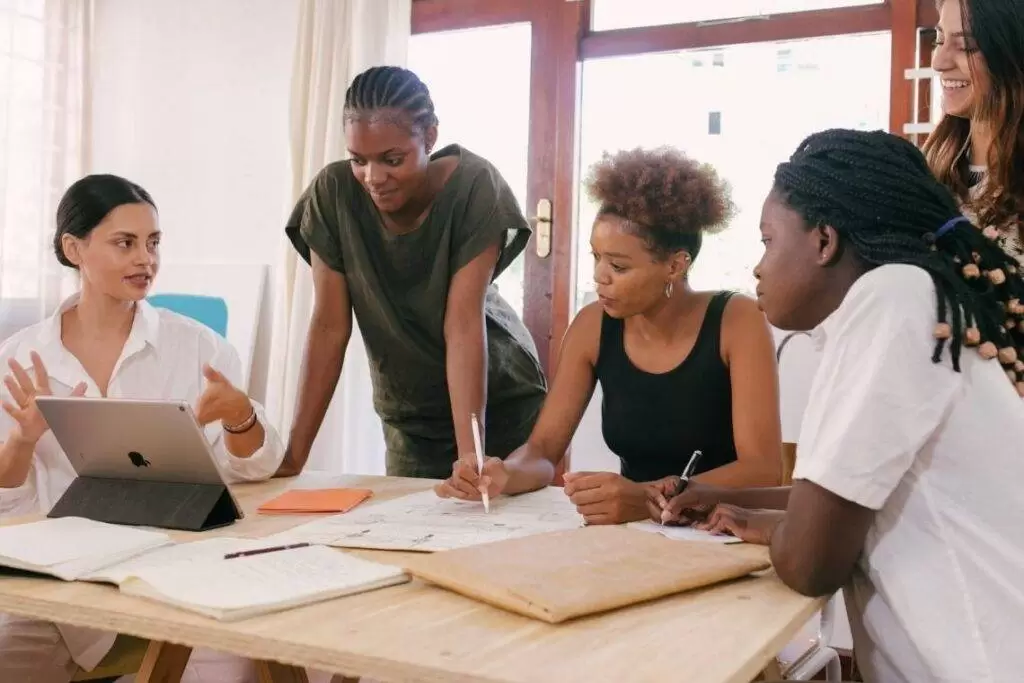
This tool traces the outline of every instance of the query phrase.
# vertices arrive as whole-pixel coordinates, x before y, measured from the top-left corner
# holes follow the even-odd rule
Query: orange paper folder
[[[340,488],[334,489],[297,489],[289,491],[259,507],[258,512],[262,514],[306,514],[329,513],[346,513],[361,503],[372,495],[372,491],[368,489]]]

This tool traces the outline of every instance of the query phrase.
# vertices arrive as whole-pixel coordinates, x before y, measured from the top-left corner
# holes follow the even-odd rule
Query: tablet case
[[[133,480],[79,476],[48,513],[48,517],[76,516],[109,523],[191,531],[203,531],[231,524],[240,517],[226,485]]]

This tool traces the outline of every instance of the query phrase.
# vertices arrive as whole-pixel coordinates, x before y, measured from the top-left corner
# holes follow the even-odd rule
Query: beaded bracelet
[[[255,407],[252,407],[250,415],[240,423],[236,425],[228,425],[222,422],[223,430],[231,434],[241,434],[250,430],[257,423]]]

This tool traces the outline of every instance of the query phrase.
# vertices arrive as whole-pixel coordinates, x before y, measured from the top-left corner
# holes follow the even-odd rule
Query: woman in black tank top
[[[648,501],[675,490],[679,475],[695,450],[702,451],[696,479],[722,487],[776,486],[781,476],[781,446],[777,378],[773,344],[767,323],[753,300],[727,292],[694,292],[686,276],[701,247],[702,235],[727,221],[731,207],[726,190],[714,170],[668,148],[653,151],[635,150],[604,158],[592,171],[588,190],[601,206],[590,237],[599,302],[582,309],[566,334],[552,388],[527,443],[503,461],[488,457],[481,474],[471,463],[457,463],[451,478],[436,488],[439,495],[478,500],[483,487],[492,495],[527,491],[551,484],[598,380],[603,389],[603,435],[622,463],[621,474],[580,472],[565,474],[565,491],[588,523],[619,523],[648,517]]]
[[[718,292],[708,298],[692,349],[680,363],[665,372],[653,373],[642,370],[632,363],[625,349],[626,321],[603,313],[599,351],[595,371],[603,391],[602,430],[606,445],[621,458],[621,474],[634,481],[651,481],[678,474],[684,469],[692,453],[697,450],[703,452],[694,473],[706,472],[737,461],[732,414],[732,388],[729,368],[721,358],[721,338],[723,314],[732,292]],[[702,294],[693,293],[693,298],[707,298]]]

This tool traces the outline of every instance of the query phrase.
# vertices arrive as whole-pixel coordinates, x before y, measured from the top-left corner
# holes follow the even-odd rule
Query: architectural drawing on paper
[[[516,496],[501,496],[491,501],[491,511],[486,514],[481,503],[438,498],[431,490],[359,507],[351,512],[318,520],[278,534],[277,538],[353,548],[422,551],[441,551],[535,534],[580,527],[583,520],[560,487],[549,487],[537,491]]]

